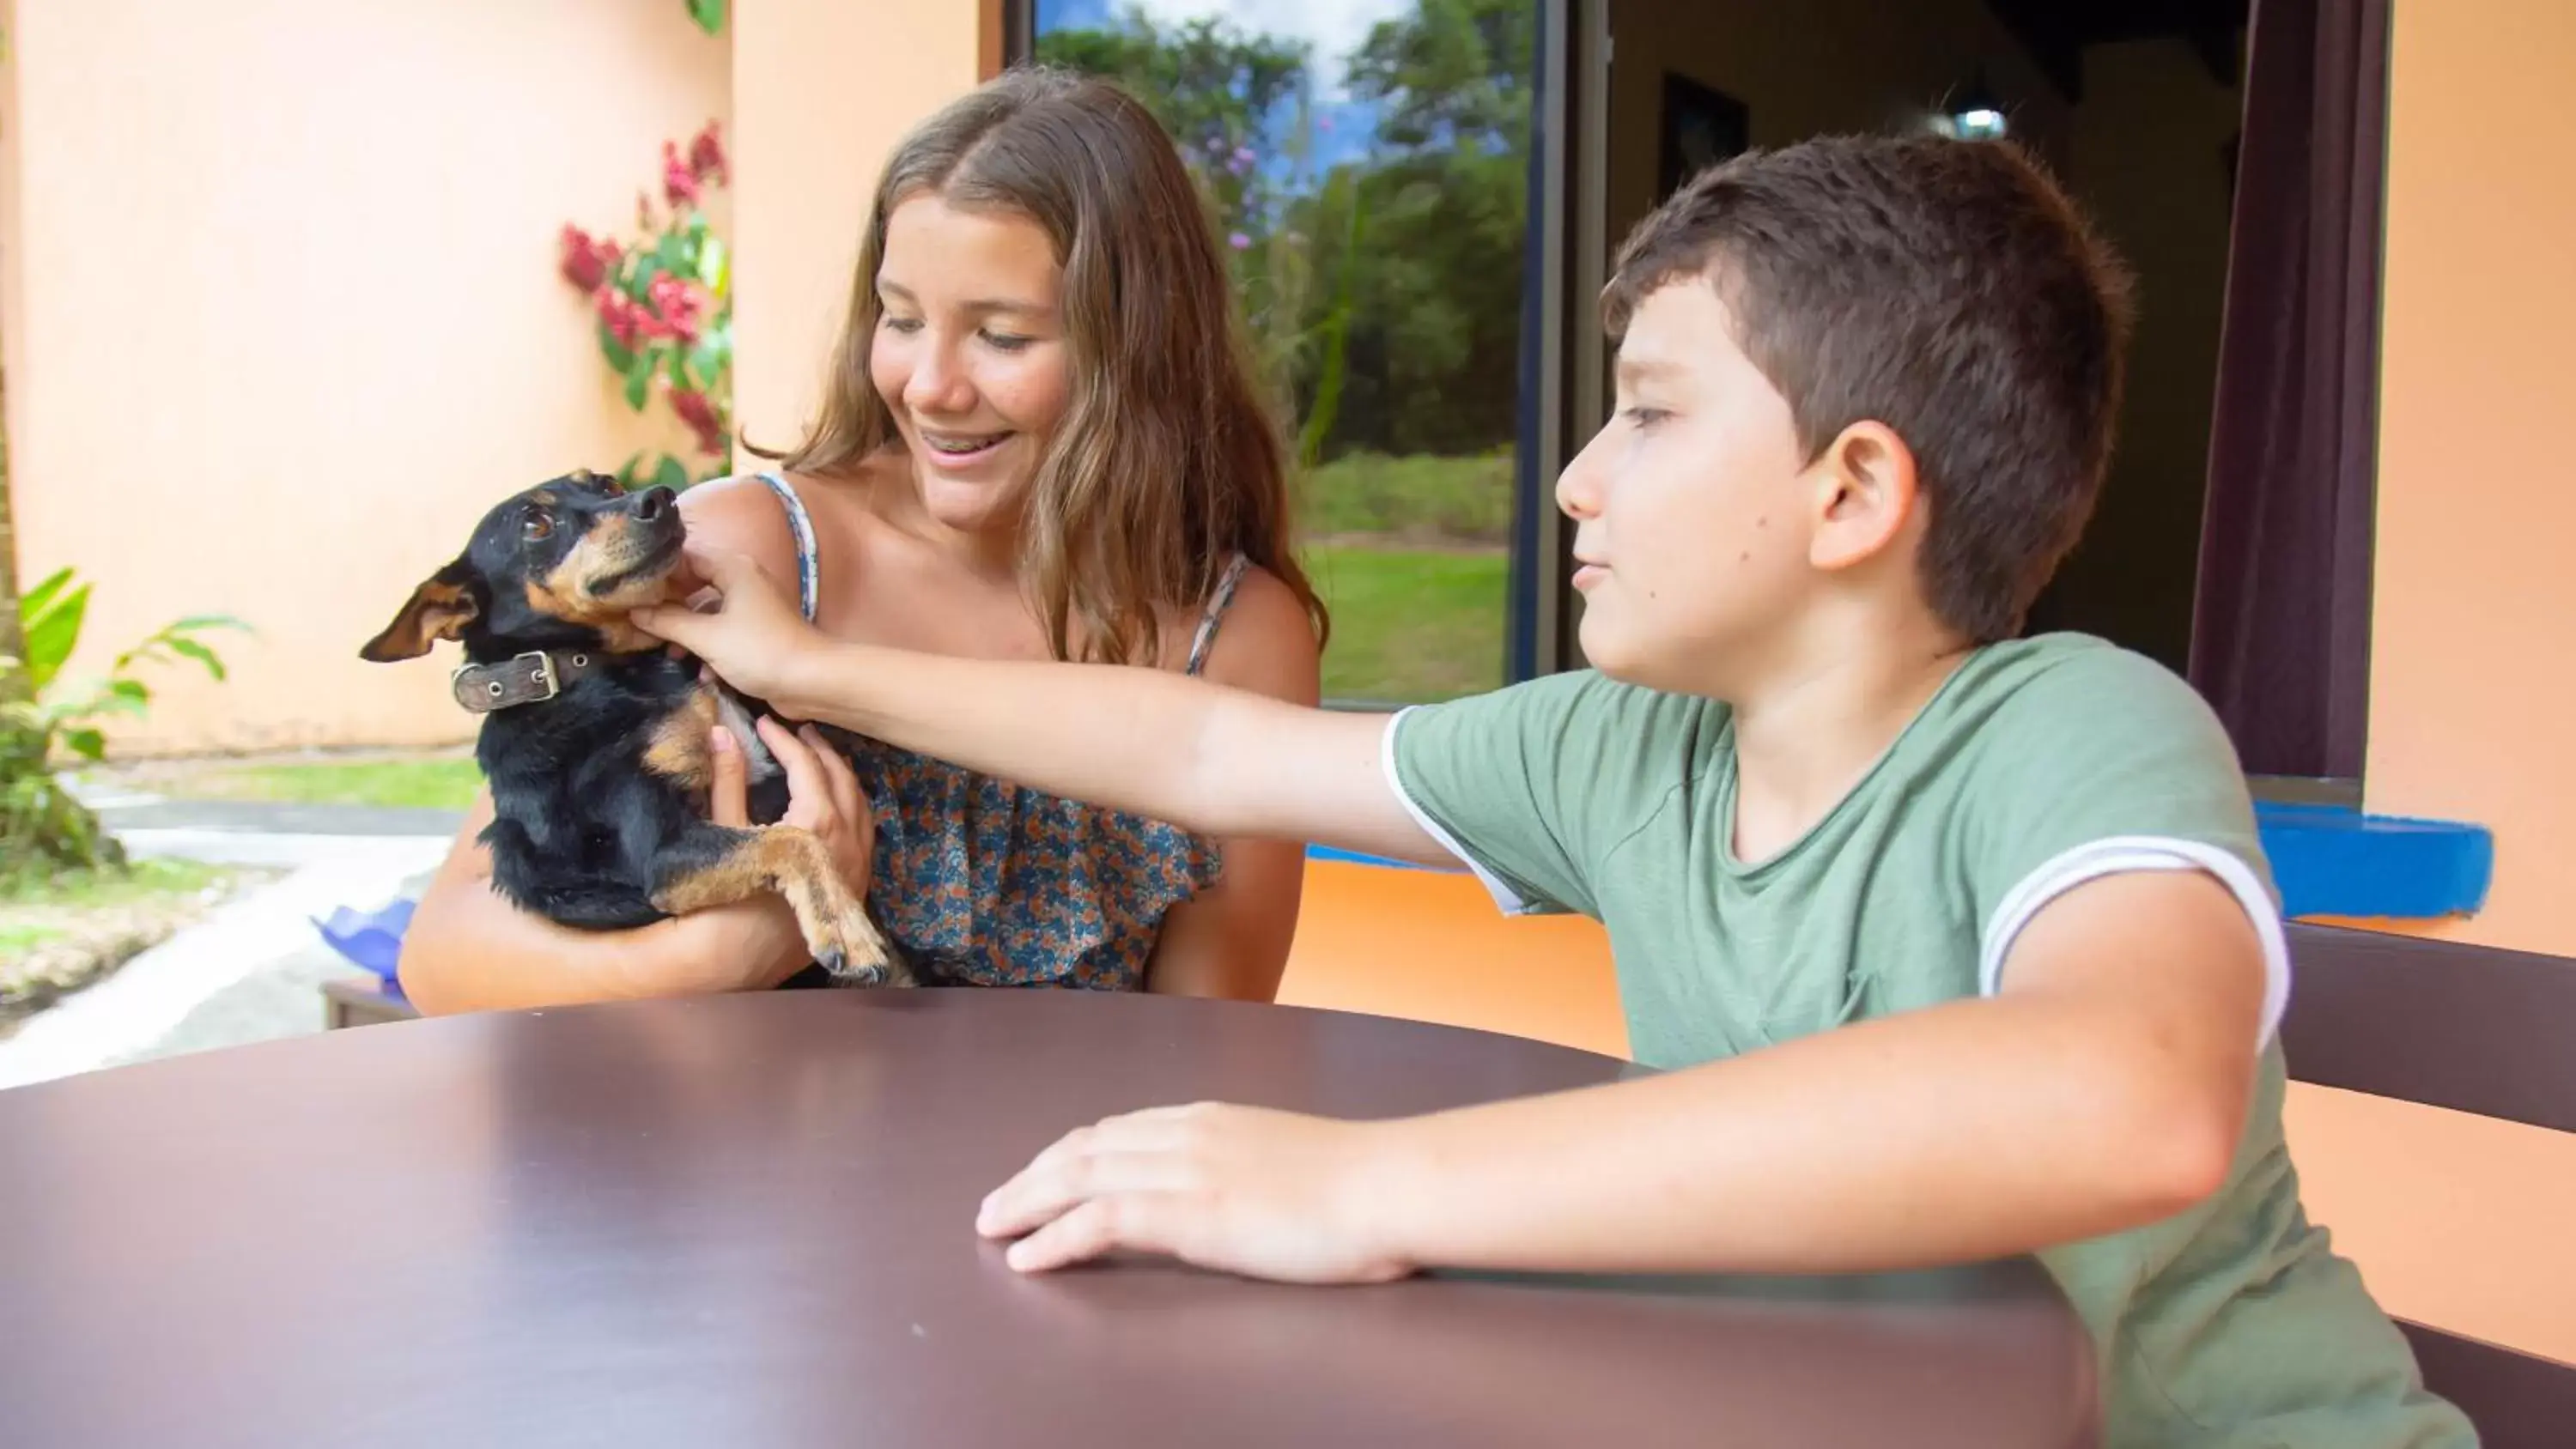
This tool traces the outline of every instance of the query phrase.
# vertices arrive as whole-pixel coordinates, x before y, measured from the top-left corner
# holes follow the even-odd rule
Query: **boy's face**
[[[1788,403],[1739,348],[1728,307],[1706,278],[1684,276],[1649,293],[1633,314],[1616,362],[1616,414],[1560,476],[1556,497],[1576,526],[1574,585],[1586,598],[1579,637],[1591,664],[1614,677],[1657,688],[1708,692],[1758,661],[1744,657],[1796,612],[1813,580],[1809,557],[1810,486]]]

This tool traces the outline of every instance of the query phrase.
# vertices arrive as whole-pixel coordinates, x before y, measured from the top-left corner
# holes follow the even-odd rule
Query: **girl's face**
[[[958,210],[933,193],[902,202],[890,215],[877,286],[882,313],[871,345],[870,374],[908,448],[925,507],[934,519],[955,530],[977,532],[1009,527],[1068,403],[1071,361],[1059,306],[1061,274],[1045,231],[1018,213]]]

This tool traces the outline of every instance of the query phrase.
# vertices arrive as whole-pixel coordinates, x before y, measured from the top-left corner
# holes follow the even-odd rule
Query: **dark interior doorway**
[[[2031,630],[2072,629],[2097,634],[2184,671],[2188,660],[2228,260],[2248,5],[2245,0],[1804,0],[1605,0],[1608,53],[1600,216],[1609,252],[1669,188],[1677,154],[1705,160],[1740,145],[1777,146],[1816,134],[1925,128],[2010,136],[2044,159],[2086,206],[2137,274],[2139,314],[2116,460],[2087,538],[2034,609]]]

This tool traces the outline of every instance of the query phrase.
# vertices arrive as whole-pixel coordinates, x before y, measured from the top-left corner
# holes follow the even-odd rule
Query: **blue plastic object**
[[[2491,832],[2477,824],[2366,814],[2342,807],[2258,802],[2257,819],[2263,845],[2282,896],[2285,915],[2404,919],[2430,919],[2475,913],[2483,906],[2492,876],[2495,847]]]
[[[412,917],[415,902],[407,898],[395,900],[371,912],[340,906],[327,919],[311,918],[325,941],[340,955],[381,978],[389,990],[397,989],[396,969],[402,937]]]

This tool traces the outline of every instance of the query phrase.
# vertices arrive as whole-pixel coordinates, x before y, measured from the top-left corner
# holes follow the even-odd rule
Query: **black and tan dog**
[[[576,471],[501,502],[480,521],[463,553],[419,585],[390,625],[359,652],[373,662],[419,658],[441,637],[462,642],[466,662],[452,676],[458,704],[483,716],[476,756],[490,789],[496,817],[480,837],[493,853],[495,887],[517,905],[572,928],[619,930],[777,890],[791,906],[815,961],[832,977],[858,984],[913,985],[910,975],[811,832],[777,823],[734,829],[708,821],[709,734],[721,719],[741,743],[752,779],[751,819],[775,822],[787,807],[783,773],[747,721],[761,707],[702,681],[699,667],[628,624],[629,610],[667,598],[685,529],[670,489],[625,493],[613,479]]]

